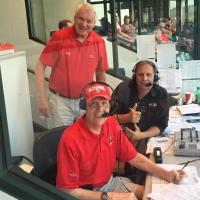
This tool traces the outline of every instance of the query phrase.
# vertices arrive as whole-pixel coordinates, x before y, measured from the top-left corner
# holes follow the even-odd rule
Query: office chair
[[[64,131],[66,127],[64,125],[63,127],[59,127],[48,130],[46,130],[37,135],[34,141],[33,148],[33,156],[34,168],[32,172],[32,174],[33,174],[41,179],[46,181],[54,186],[56,183],[57,164],[56,166],[57,158],[57,152],[58,146],[61,136]]]

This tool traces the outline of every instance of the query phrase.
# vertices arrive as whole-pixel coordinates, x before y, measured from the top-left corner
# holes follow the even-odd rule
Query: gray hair
[[[82,3],[78,5],[75,11],[75,17],[76,17],[81,9],[84,9],[88,12],[93,12],[95,16],[96,19],[96,11],[95,11],[93,6],[89,3]]]

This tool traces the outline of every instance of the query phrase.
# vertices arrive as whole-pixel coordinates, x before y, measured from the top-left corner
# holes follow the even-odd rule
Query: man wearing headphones
[[[117,114],[113,116],[119,121],[119,123],[126,127],[125,132],[130,141],[132,142],[137,150],[144,155],[145,155],[148,138],[161,134],[168,124],[169,109],[168,100],[168,95],[166,90],[162,87],[157,84],[158,78],[159,80],[157,66],[151,61],[149,60],[142,60],[137,62],[133,70],[133,76],[131,80],[120,83],[114,91],[112,97],[118,100]],[[125,166],[125,172],[128,177],[135,182],[139,184],[143,184],[145,179],[145,173],[140,172],[136,172],[136,169],[132,169],[127,163]]]
[[[68,128],[66,129],[61,138],[58,149],[57,176],[57,187],[69,193],[79,199],[96,200],[109,200],[113,199],[118,200],[136,200],[138,198],[142,199],[142,186],[136,185],[127,178],[123,177],[113,177],[112,174],[115,167],[115,163],[117,158],[123,162],[127,162],[131,165],[153,174],[173,183],[179,182],[184,175],[174,170],[168,171],[158,166],[141,154],[136,151],[123,132],[120,126],[112,116],[108,116],[104,117],[104,113],[109,113],[111,96],[109,86],[106,84],[95,82],[84,87],[83,96],[85,100],[86,112],[81,118]]]

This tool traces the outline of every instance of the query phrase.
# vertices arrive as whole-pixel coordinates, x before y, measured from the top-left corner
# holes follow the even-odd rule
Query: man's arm
[[[126,127],[125,132],[128,137],[128,139],[129,137],[131,141],[140,140],[152,137],[157,136],[160,134],[160,129],[158,127],[154,126],[151,127],[145,131],[143,132],[140,131],[139,127],[134,131],[133,131],[130,129]]]
[[[106,78],[105,77],[105,71],[99,70],[97,70],[95,74],[96,74],[96,81],[99,82],[105,82]]]
[[[180,173],[175,170],[171,170],[169,171],[157,165],[148,159],[144,156],[142,154],[138,153],[134,158],[129,161],[128,162],[133,166],[140,169],[145,171],[151,174],[153,174],[171,183],[178,183],[185,175],[185,173]]]
[[[46,117],[48,117],[49,109],[48,103],[45,90],[45,72],[46,66],[38,59],[36,66],[35,72],[36,76],[36,81],[38,96],[39,108],[41,113]]]
[[[101,198],[102,192],[93,191],[79,188],[75,188],[77,189],[64,189],[62,190],[77,198],[81,200],[101,200]],[[125,200],[123,199],[130,200],[137,200],[137,199],[134,194],[135,193],[125,193],[113,192],[109,192],[108,194],[109,200],[113,199],[118,200]]]

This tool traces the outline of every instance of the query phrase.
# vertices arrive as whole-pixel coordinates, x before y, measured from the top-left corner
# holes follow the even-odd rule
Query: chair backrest
[[[67,127],[57,127],[59,128],[55,128],[48,130],[44,131],[35,138],[33,146],[33,156],[34,168],[33,173],[38,177],[54,185],[55,185],[56,180],[57,164],[56,166],[57,158],[57,151],[59,142],[62,134],[66,128]]]

